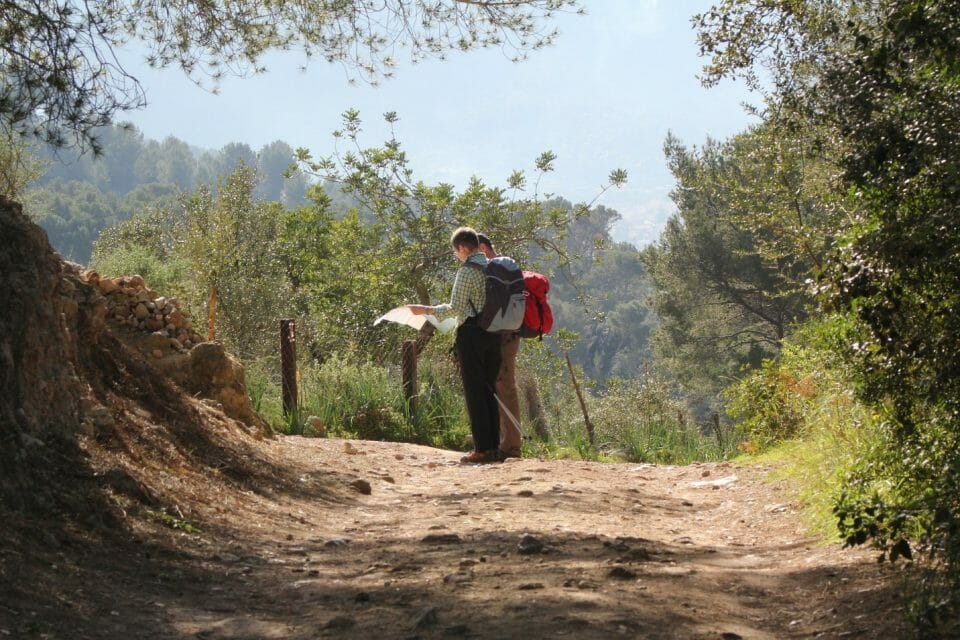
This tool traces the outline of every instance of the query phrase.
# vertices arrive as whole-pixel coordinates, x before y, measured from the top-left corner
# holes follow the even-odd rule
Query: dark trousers
[[[470,318],[458,327],[456,336],[455,349],[459,363],[467,409],[470,421],[475,450],[480,451],[496,450],[499,446],[499,409],[494,393],[501,362],[501,336],[481,328]]]

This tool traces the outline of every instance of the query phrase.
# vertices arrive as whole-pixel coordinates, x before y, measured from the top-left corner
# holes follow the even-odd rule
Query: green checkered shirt
[[[485,304],[485,278],[484,271],[463,264],[456,273],[451,294],[451,302],[433,306],[433,314],[441,321],[448,317],[457,316],[461,325],[468,318],[477,314]],[[478,251],[473,253],[466,260],[486,268],[487,259],[482,252]]]

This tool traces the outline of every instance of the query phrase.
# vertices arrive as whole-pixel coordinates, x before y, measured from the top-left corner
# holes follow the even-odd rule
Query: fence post
[[[296,349],[295,320],[285,319],[280,321],[281,364],[282,384],[283,411],[285,416],[295,415],[298,408],[298,397],[296,367]]]
[[[403,342],[402,347],[402,386],[403,394],[411,416],[415,416],[417,412],[417,398],[418,394],[417,373],[417,342],[414,340],[408,340]]]

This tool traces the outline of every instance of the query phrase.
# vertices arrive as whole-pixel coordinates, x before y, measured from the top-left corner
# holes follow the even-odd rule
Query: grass
[[[247,365],[247,385],[254,406],[277,431],[290,434],[319,435],[415,443],[456,450],[470,449],[470,432],[458,372],[448,359],[433,361],[422,359],[418,369],[419,392],[414,413],[403,396],[399,369],[335,355],[321,365],[303,363],[300,367],[300,410],[294,415],[283,415],[280,398],[279,363],[263,360]],[[723,448],[711,432],[683,419],[683,410],[666,396],[664,389],[647,381],[615,384],[602,396],[588,395],[586,400],[595,429],[595,445],[590,442],[579,403],[570,388],[555,384],[543,396],[549,427],[549,442],[538,441],[527,429],[523,454],[529,457],[671,464],[728,459],[735,453],[726,434]],[[308,423],[308,417],[324,426],[320,432]],[[521,421],[530,424],[527,415]],[[542,379],[543,387],[551,383]]]
[[[463,449],[468,438],[469,431],[458,380],[453,380],[451,369],[422,362],[418,371],[419,394],[416,400],[416,411],[412,411],[401,389],[400,371],[396,368],[382,366],[369,362],[355,362],[343,356],[333,356],[322,364],[301,364],[299,370],[299,410],[293,414],[283,415],[281,389],[278,364],[263,360],[247,366],[248,389],[254,408],[264,416],[274,429],[284,433],[312,436],[326,435],[351,438],[418,443],[444,448]],[[314,427],[311,422],[322,424],[321,431]]]

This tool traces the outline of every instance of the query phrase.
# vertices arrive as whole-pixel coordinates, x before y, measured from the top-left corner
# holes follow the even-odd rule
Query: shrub
[[[683,403],[675,397],[667,381],[649,376],[628,380],[610,379],[608,389],[594,400],[593,416],[601,449],[608,454],[633,462],[645,462],[667,464],[683,464],[695,461],[724,459],[730,453],[721,446],[722,438],[711,437],[707,431],[713,427],[700,428],[690,417]]]
[[[180,297],[184,294],[181,284],[185,279],[185,267],[183,263],[174,259],[163,261],[148,249],[137,245],[124,245],[107,252],[95,252],[91,260],[91,267],[102,275],[112,277],[136,274],[142,276],[149,287],[169,297],[174,296]]]

